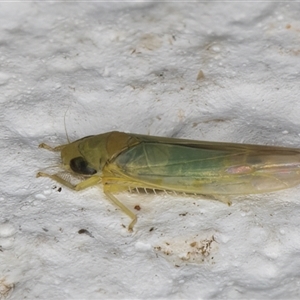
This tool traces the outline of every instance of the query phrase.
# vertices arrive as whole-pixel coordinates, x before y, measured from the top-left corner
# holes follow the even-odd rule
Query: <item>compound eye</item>
[[[76,173],[87,175],[92,175],[96,173],[98,172],[94,169],[88,166],[88,164],[84,159],[83,157],[76,157],[70,161],[70,168]]]

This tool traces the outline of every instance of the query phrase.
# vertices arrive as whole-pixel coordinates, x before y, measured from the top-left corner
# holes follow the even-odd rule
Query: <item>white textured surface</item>
[[[66,142],[64,115],[69,136],[73,140],[88,135],[114,130],[194,139],[293,146],[300,147],[299,97],[300,63],[300,9],[297,3],[184,3],[0,3],[0,91],[1,113],[0,242],[0,298],[29,299],[171,298],[210,299],[300,299],[300,210],[299,187],[276,193],[235,198],[231,207],[215,201],[168,195],[138,195],[123,194],[118,197],[132,208],[138,204],[141,208],[135,232],[131,235],[121,224],[128,225],[129,219],[106,200],[100,187],[76,193],[59,186],[47,179],[35,178],[35,172],[59,162],[59,157],[36,147],[42,142],[56,145]],[[196,79],[201,70],[205,78]],[[82,228],[88,232],[78,234]]]

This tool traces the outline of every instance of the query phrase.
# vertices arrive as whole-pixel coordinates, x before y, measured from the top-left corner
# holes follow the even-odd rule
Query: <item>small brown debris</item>
[[[140,211],[141,209],[142,208],[138,205],[135,205],[134,209],[137,209],[135,210]]]
[[[193,242],[189,245],[192,247],[195,247],[197,244],[197,242]]]
[[[205,76],[202,70],[200,70],[197,76],[197,80],[199,81],[204,79],[205,77]]]
[[[85,229],[81,229],[77,232],[80,234],[85,234],[93,238],[95,237],[87,230]]]

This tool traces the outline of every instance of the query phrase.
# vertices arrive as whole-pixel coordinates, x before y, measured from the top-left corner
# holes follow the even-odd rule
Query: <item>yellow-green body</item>
[[[75,186],[63,179],[57,175],[50,175],[40,172],[38,176],[47,176],[75,190],[79,190],[102,182],[105,194],[134,220],[128,228],[132,229],[137,217],[111,194],[118,192],[140,188],[181,192],[216,196],[251,194],[269,192],[291,187],[300,183],[300,150],[291,148],[227,143],[207,142],[169,138],[149,136],[116,132],[108,133],[87,137],[68,144],[52,148],[42,143],[41,147],[61,152],[64,169],[76,174],[81,174],[87,178]]]

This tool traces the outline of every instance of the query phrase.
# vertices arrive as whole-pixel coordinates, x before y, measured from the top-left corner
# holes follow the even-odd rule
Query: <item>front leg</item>
[[[87,179],[82,181],[76,185],[74,185],[55,174],[53,175],[42,172],[38,172],[36,176],[37,177],[46,177],[50,178],[55,181],[73,190],[78,191],[91,187],[100,183],[101,181],[101,177],[97,175],[92,176]]]
[[[62,150],[66,145],[67,144],[56,146],[57,147],[52,147],[44,143],[41,143],[39,146],[39,148],[41,148],[45,149],[49,151],[58,152]]]
[[[98,184],[102,181],[101,177],[97,175],[92,176],[76,185],[74,185],[55,174],[53,175],[42,172],[38,172],[36,176],[37,177],[47,177],[73,190],[78,191],[91,187]],[[129,216],[132,220],[128,227],[128,231],[133,231],[133,228],[137,221],[137,216],[114,196],[111,193],[107,185],[104,185],[104,192],[105,194],[111,201],[113,203],[118,207],[120,208],[122,212]],[[123,189],[121,185],[120,187],[122,189]]]

